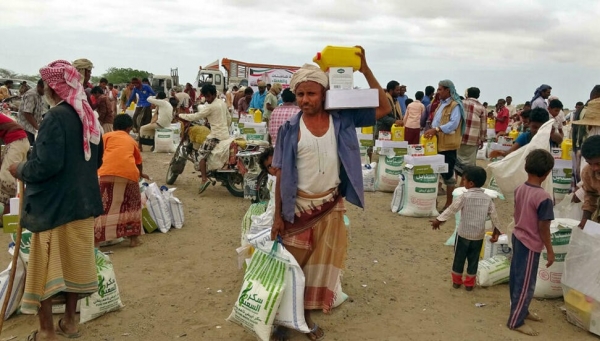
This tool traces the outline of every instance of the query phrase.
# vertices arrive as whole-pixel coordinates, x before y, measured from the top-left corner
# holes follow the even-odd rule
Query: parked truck
[[[248,86],[253,87],[256,91],[258,81],[264,81],[268,84],[282,83],[284,89],[288,87],[292,76],[300,67],[292,66],[266,64],[250,63],[224,58],[222,58],[220,65],[225,71],[226,75],[221,71],[218,60],[204,67],[200,67],[196,79],[195,85],[199,88],[206,84],[214,84],[218,91],[225,92],[230,89],[235,85],[240,86]]]
[[[164,91],[168,96],[171,89],[180,85],[179,83],[178,68],[171,68],[170,75],[150,75],[149,79],[150,85],[155,92]]]

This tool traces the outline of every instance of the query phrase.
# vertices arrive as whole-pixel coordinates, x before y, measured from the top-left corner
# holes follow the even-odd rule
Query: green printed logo
[[[416,193],[427,194],[436,193],[436,188],[424,188],[416,187],[415,190]]]
[[[397,157],[386,157],[385,160],[385,164],[390,166],[393,167],[400,167],[402,164],[404,160],[404,158],[400,156],[395,156]]]
[[[345,73],[345,70],[343,69],[338,69],[337,72],[341,74]]]
[[[571,183],[571,178],[559,176],[554,176],[552,177],[554,185],[555,184],[559,184],[568,185]]]
[[[397,175],[401,174],[401,170],[395,170],[389,169],[385,169],[385,172],[386,174]]]
[[[438,178],[437,174],[422,174],[418,175],[414,175],[413,178],[415,182],[422,183],[436,183]]]

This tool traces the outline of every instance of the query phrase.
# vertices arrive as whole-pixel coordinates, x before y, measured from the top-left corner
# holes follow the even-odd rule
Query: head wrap
[[[327,75],[318,67],[314,65],[310,64],[304,64],[300,69],[295,72],[291,79],[290,85],[290,89],[295,93],[297,87],[300,83],[308,81],[312,81],[317,83],[321,85],[327,89],[329,85]]]
[[[533,102],[540,97],[541,97],[541,93],[551,88],[550,86],[546,84],[542,84],[541,86],[536,89],[534,93],[534,97],[532,98],[531,103],[533,106]]]
[[[282,85],[280,83],[276,83],[272,85],[270,91],[277,95],[282,92]]]
[[[260,87],[266,87],[266,83],[265,82],[261,80],[262,81],[258,81],[257,86]]]
[[[464,134],[466,129],[466,125],[465,123],[466,119],[466,115],[464,109],[464,107],[462,101],[459,96],[453,83],[451,80],[443,80],[439,82],[439,85],[443,86],[449,89],[450,91],[450,97],[456,102],[457,102],[460,112],[463,121],[461,125],[461,134],[465,135]]]
[[[79,69],[83,69],[90,70],[93,68],[93,63],[89,60],[85,58],[81,58],[74,61],[73,62],[72,66],[79,70]]]
[[[79,71],[67,61],[63,60],[57,60],[40,69],[40,73],[43,80],[57,95],[67,103],[72,106],[77,113],[83,125],[83,148],[86,162],[90,159],[91,155],[90,143],[98,145],[100,141],[100,127],[99,122],[96,118],[93,111],[88,102],[83,86],[79,83],[80,77]]]

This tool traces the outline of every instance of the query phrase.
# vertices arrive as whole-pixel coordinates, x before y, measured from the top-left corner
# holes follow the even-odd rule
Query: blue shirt
[[[137,104],[137,107],[148,107],[152,105],[146,99],[151,96],[156,96],[155,92],[153,90],[149,85],[145,84],[143,84],[141,90],[136,87],[135,86],[126,104],[127,108],[136,97],[137,94],[139,97]]]
[[[338,156],[340,160],[340,182],[339,189],[340,193],[349,202],[360,207],[364,207],[364,195],[362,177],[362,169],[360,157],[360,150],[355,128],[376,125],[375,108],[363,108],[361,109],[348,109],[331,111],[338,147]],[[302,112],[300,112],[280,127],[277,137],[276,147],[272,163],[273,167],[281,169],[280,193],[282,201],[282,217],[289,222],[293,222],[298,181],[297,159],[299,130]]]
[[[424,96],[422,100],[421,99],[422,104],[426,107],[431,103],[431,99],[427,96]]]
[[[532,136],[531,137],[531,132],[528,131],[528,132],[521,133],[514,142],[519,144],[520,147],[522,147],[528,144],[531,140]]]
[[[458,104],[455,106],[451,113],[450,121],[443,125],[440,125],[442,114],[442,110],[452,102],[452,98],[449,97],[441,102],[434,116],[432,123],[432,128],[440,127],[441,131],[446,134],[449,134],[457,130],[459,126],[461,118],[460,108]]]
[[[262,111],[264,107],[264,103],[267,93],[266,89],[263,94],[260,94],[260,92],[255,92],[252,97],[251,101],[249,105],[249,109],[259,109]]]
[[[397,98],[397,102],[398,101],[402,110],[402,114],[403,116],[406,112],[406,109],[407,107],[405,102],[408,98],[407,94],[402,96],[398,96]]]

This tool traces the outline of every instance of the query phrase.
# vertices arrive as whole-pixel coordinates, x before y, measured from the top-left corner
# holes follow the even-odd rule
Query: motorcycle
[[[229,158],[223,167],[215,170],[208,171],[207,175],[212,185],[215,186],[217,181],[221,182],[233,196],[240,197],[245,197],[245,182],[246,184],[246,193],[265,193],[260,187],[260,181],[248,181],[247,174],[259,174],[259,168],[258,161],[260,155],[268,144],[267,142],[261,143],[244,143],[234,140],[230,146]],[[192,162],[196,171],[200,171],[199,165],[203,151],[194,149],[194,142],[190,140],[189,132],[191,127],[202,124],[181,120],[184,124],[183,135],[180,142],[175,151],[172,159],[169,165],[166,176],[166,184],[173,185],[180,174],[182,174],[188,161]],[[259,200],[260,196],[255,194],[253,200]],[[245,144],[245,148],[241,147]],[[264,181],[261,176],[261,181]]]

